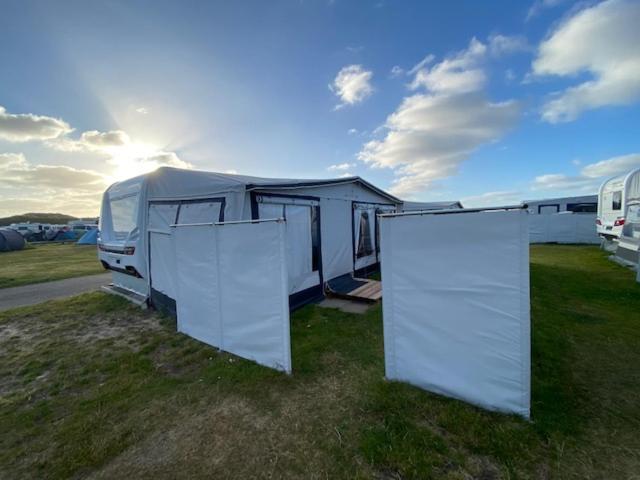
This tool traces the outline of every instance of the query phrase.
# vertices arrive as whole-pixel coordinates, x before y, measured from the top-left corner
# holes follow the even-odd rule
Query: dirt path
[[[78,277],[42,283],[2,289],[0,289],[0,311],[22,306],[34,305],[48,300],[76,295],[85,292],[99,289],[103,285],[109,284],[111,280],[111,273],[102,273],[102,274]]]

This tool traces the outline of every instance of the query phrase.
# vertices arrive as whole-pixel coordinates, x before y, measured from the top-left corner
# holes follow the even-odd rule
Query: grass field
[[[29,247],[19,251],[0,253],[0,289],[10,287],[93,274],[102,273],[104,270],[98,260],[96,246],[81,246],[74,243],[67,244],[41,244]]]
[[[640,458],[640,290],[631,273],[608,261],[596,247],[538,246],[532,248],[533,388],[532,421],[491,413],[402,384],[384,380],[381,312],[378,307],[361,316],[308,306],[292,315],[293,375],[289,377],[215,350],[174,332],[173,322],[100,293],[0,313],[0,478],[431,478],[462,479],[524,478],[621,479],[639,478]]]

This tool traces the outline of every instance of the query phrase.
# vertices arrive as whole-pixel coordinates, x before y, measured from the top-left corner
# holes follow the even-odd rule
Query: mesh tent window
[[[360,217],[359,228],[359,238],[357,250],[357,258],[365,257],[371,255],[373,252],[373,247],[371,235],[369,213],[363,210]]]

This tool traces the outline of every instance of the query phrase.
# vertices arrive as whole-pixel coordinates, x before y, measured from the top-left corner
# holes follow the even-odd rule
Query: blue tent
[[[59,230],[56,234],[53,240],[59,241],[66,240],[76,240],[77,238],[75,234],[72,230]]]
[[[77,244],[82,245],[96,245],[97,243],[97,238],[98,230],[94,228],[95,229],[87,230],[86,233],[78,240]]]

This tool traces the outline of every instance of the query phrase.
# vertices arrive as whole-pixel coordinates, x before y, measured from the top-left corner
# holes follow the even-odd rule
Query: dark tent
[[[0,251],[10,251],[19,250],[23,249],[25,245],[25,241],[21,234],[14,230],[8,229],[0,229]]]
[[[78,241],[77,244],[82,245],[96,245],[97,243],[97,238],[98,230],[96,229],[92,229],[87,231],[86,232]]]

